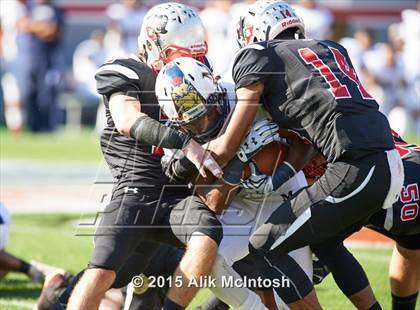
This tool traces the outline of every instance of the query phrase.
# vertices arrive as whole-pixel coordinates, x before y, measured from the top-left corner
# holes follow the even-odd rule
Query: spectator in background
[[[1,127],[5,124],[4,113],[4,103],[3,90],[0,82],[0,126]],[[1,15],[0,18],[0,63],[3,63],[3,55],[2,48],[3,44],[1,43],[3,39],[3,29],[1,21]],[[2,74],[3,70],[2,65],[0,67],[0,81],[1,83],[1,80],[3,73]],[[1,7],[0,9],[1,11]]]
[[[373,41],[373,34],[371,30],[367,29],[359,29],[354,33],[353,37],[346,37],[341,39],[339,43],[343,45],[346,49],[349,55],[352,60],[353,65],[358,75],[361,80],[372,93],[376,85],[370,74],[366,70],[366,66],[364,65],[365,59],[365,55],[371,53],[376,54],[376,48]]]
[[[356,69],[357,67],[361,73],[364,69],[365,68],[364,64],[364,61],[365,55],[371,53],[375,53],[374,49],[375,50],[372,31],[368,29],[361,29],[357,31],[356,31],[354,35],[354,37],[355,41],[358,46],[359,50],[354,52],[358,53],[357,54],[355,58],[355,61],[357,62]]]
[[[325,8],[317,6],[316,0],[301,0],[298,5],[293,6],[296,11],[297,15],[303,19],[305,26],[305,36],[310,39],[317,39],[319,40],[330,39],[332,34],[331,32],[332,26],[334,20],[333,16],[329,10]]]
[[[21,59],[18,54],[19,34],[17,27],[17,21],[25,15],[25,7],[22,1],[0,1],[0,25],[2,34],[0,40],[0,56],[2,65],[0,75],[1,79],[1,83],[4,105],[1,110],[3,111],[6,124],[9,130],[13,132],[21,132],[23,124],[23,111],[21,103],[21,93],[18,82],[21,65]]]
[[[238,23],[241,17],[245,15],[245,13],[248,8],[254,1],[255,0],[242,0],[244,1],[237,2],[233,2],[230,8],[229,15],[230,15],[230,19],[228,28],[228,32],[227,37],[228,35],[229,40],[231,40],[230,44],[233,44],[233,51],[235,52],[239,50],[239,45],[237,41],[237,35]]]
[[[51,132],[57,127],[59,120],[59,112],[57,102],[58,88],[61,77],[60,66],[60,34],[63,24],[63,19],[61,11],[48,0],[33,0],[26,3],[26,12],[25,16],[19,19],[17,25],[19,30],[25,33],[25,43],[19,51],[20,60],[22,61],[22,77],[21,81],[22,89],[22,98],[26,111],[27,124],[30,130],[36,132]]]
[[[406,65],[405,68],[405,77],[408,88],[407,87],[406,99],[406,110],[411,120],[412,124],[418,135],[420,135],[420,61],[419,57],[420,53],[420,3],[418,2],[417,10],[406,10],[402,11],[402,21],[399,32],[404,44],[402,51],[402,57]]]
[[[359,29],[354,34],[353,38],[343,38],[340,42],[347,50],[352,60],[357,73],[370,94],[377,100],[380,105],[381,112],[388,116],[393,107],[404,105],[404,65],[401,56],[395,49],[393,45],[386,43],[374,44],[372,31],[368,29]]]
[[[352,60],[358,74],[369,93],[377,100],[380,105],[380,109],[388,118],[393,128],[402,134],[407,130],[410,118],[415,118],[416,112],[420,110],[419,97],[414,96],[413,88],[407,75],[407,71],[412,71],[418,64],[418,57],[404,58],[404,52],[406,48],[405,42],[401,33],[401,25],[393,24],[388,29],[388,42],[374,44],[372,31],[365,29],[361,29],[355,32],[353,38],[343,38],[340,42],[347,50]],[[416,35],[410,36],[411,41],[416,41]],[[414,25],[410,24],[412,29],[417,29]]]
[[[91,111],[92,110],[97,111],[95,110],[99,107],[98,113],[96,113],[96,127],[99,132],[103,129],[106,123],[103,105],[99,104],[101,99],[96,90],[96,83],[94,77],[96,70],[106,61],[107,57],[104,45],[104,38],[105,34],[103,30],[98,29],[92,32],[89,39],[81,42],[76,48],[73,57],[73,74],[76,85],[75,86],[77,95],[83,103],[83,106]]]
[[[371,75],[368,79],[381,88],[381,95],[373,93],[372,94],[380,105],[380,111],[388,116],[392,109],[397,106],[404,106],[405,102],[404,101],[405,97],[404,90],[405,85],[404,76],[404,66],[401,56],[395,52],[394,48],[389,43],[382,43],[377,48],[366,53],[363,58],[365,69],[366,67],[365,75]],[[369,90],[369,84],[367,86]]]
[[[230,34],[228,27],[233,26],[231,23],[230,9],[232,4],[230,0],[226,0],[224,1],[207,1],[204,9],[200,13],[200,17],[205,27],[208,46],[208,51],[207,55],[212,62],[214,73],[218,75],[225,71],[228,67],[237,46],[235,36],[229,38],[227,34]]]
[[[35,282],[42,283],[46,275],[53,271],[63,270],[58,268],[34,262],[29,263],[11,254],[5,250],[9,235],[10,220],[10,216],[8,211],[6,207],[0,201],[0,280],[4,278],[9,272],[15,272],[22,273],[28,276],[31,280]]]
[[[120,43],[121,49],[125,52],[126,56],[132,53],[136,54],[138,50],[137,41],[138,31],[141,27],[142,22],[147,11],[145,7],[143,7],[140,0],[122,0],[121,3],[116,3],[109,6],[107,10],[107,14],[110,20],[109,29],[113,44],[114,44],[117,39]],[[119,36],[116,40],[115,36]],[[121,57],[125,55],[117,55]]]

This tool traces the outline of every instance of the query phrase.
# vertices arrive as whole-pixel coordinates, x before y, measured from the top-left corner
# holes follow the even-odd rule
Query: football
[[[268,175],[272,175],[275,170],[286,158],[289,147],[286,143],[275,141],[263,147],[252,159],[258,168],[261,173]],[[249,178],[251,174],[251,170],[250,169],[249,164],[246,164],[244,169],[243,176],[244,180]]]

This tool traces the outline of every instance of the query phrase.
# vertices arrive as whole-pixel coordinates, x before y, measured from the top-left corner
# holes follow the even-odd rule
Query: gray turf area
[[[0,160],[0,200],[7,206],[11,213],[29,213],[48,212],[71,213],[90,213],[101,210],[109,198],[109,195],[112,189],[112,178],[105,163],[85,162],[55,162],[39,161],[17,160]]]

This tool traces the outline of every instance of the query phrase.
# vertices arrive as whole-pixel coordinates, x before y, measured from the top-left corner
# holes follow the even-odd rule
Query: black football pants
[[[329,165],[325,174],[315,183],[311,187],[303,189],[291,199],[283,203],[270,217],[250,238],[250,252],[254,257],[261,272],[265,277],[273,279],[285,277],[289,279],[289,285],[275,290],[286,303],[291,303],[300,299],[307,295],[313,288],[312,284],[304,272],[298,265],[287,253],[293,250],[309,245],[317,245],[333,237],[341,236],[345,237],[360,229],[368,220],[370,216],[381,209],[385,200],[391,193],[390,189],[392,168],[389,157],[384,151],[355,160],[343,160]],[[396,190],[394,186],[392,193],[394,198]],[[393,153],[392,160],[398,161]]]

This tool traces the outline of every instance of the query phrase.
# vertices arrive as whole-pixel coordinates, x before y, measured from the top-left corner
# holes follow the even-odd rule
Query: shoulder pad
[[[131,58],[126,58],[124,59],[117,59],[108,61],[99,68],[95,73],[95,77],[97,84],[97,89],[100,94],[109,96],[113,93],[118,92],[127,92],[139,90],[140,80],[147,77],[148,73],[153,75],[153,71],[141,62]]]

